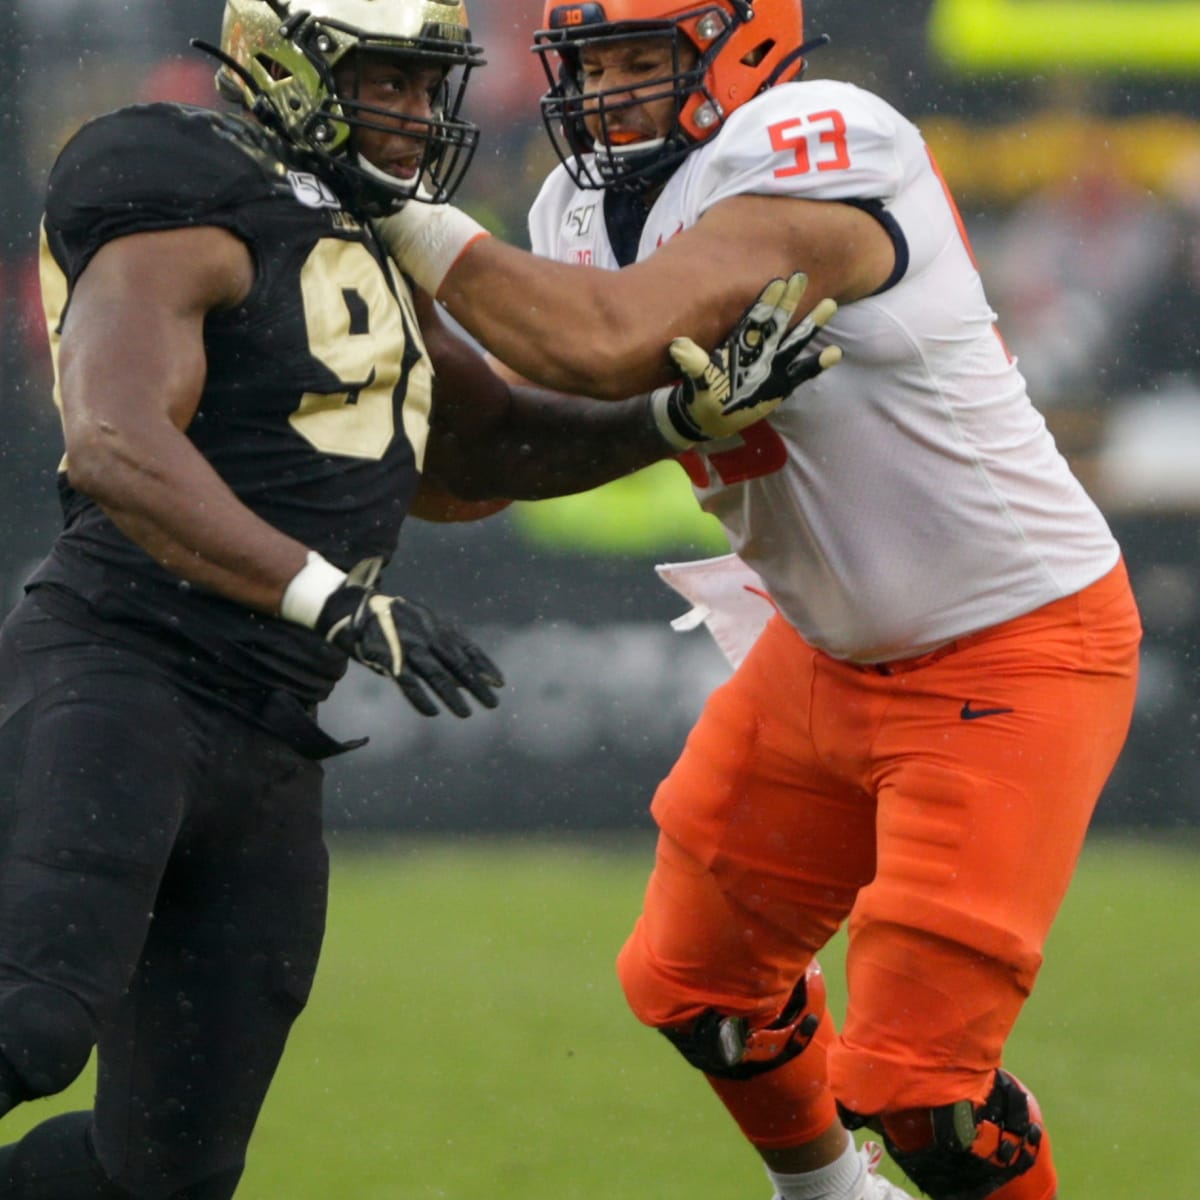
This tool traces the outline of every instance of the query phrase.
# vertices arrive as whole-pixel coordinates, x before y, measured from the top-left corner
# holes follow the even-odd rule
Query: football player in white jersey
[[[445,199],[459,182],[479,131],[458,114],[463,86],[482,59],[458,0],[225,0],[218,77],[236,112],[165,103],[127,106],[89,121],[65,144],[48,177],[40,273],[64,444],[57,481],[64,526],[0,630],[0,1114],[68,1088],[96,1052],[95,1104],[36,1123],[0,1150],[0,1196],[34,1200],[226,1200],[237,1192],[256,1118],[315,975],[325,925],[328,867],[321,822],[323,759],[356,748],[323,731],[316,713],[352,659],[394,680],[409,703],[426,716],[496,706],[503,677],[474,641],[417,601],[382,594],[376,584],[408,514],[453,516],[437,495],[461,463],[479,487],[482,463],[503,462],[505,495],[521,495],[521,463],[579,486],[670,456],[645,395],[614,404],[509,387],[409,289],[371,231],[370,218],[410,199],[421,182]],[[699,379],[672,395],[672,411],[714,435],[731,433],[783,399],[767,369],[803,286],[795,279],[772,281],[716,367],[697,351]],[[819,369],[793,330],[786,342],[800,375]]]
[[[657,419],[676,443],[701,505],[715,515],[771,602],[770,619],[729,682],[714,693],[651,807],[661,833],[643,912],[617,962],[630,1007],[703,1072],[763,1161],[781,1200],[863,1200],[907,1195],[872,1171],[847,1130],[873,1129],[914,1185],[937,1200],[1054,1200],[1058,1185],[1048,1135],[1032,1092],[1004,1067],[1004,1046],[1033,985],[1096,802],[1127,734],[1134,699],[1140,626],[1117,542],[1054,444],[998,331],[953,201],[917,128],[883,100],[846,82],[806,81],[800,0],[550,0],[534,44],[550,79],[542,110],[560,159],[530,213],[533,255],[504,244],[454,208],[409,204],[382,229],[399,264],[510,369],[549,387],[617,397],[658,387]],[[799,270],[812,281],[800,314],[820,295],[841,305],[814,345],[837,342],[846,359],[768,417],[726,440],[702,445],[671,401],[661,345],[684,329],[711,348],[769,276]],[[835,1031],[814,956],[842,924],[848,924],[848,1005]]]

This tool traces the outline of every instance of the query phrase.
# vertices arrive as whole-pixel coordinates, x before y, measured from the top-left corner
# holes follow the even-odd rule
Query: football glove
[[[650,403],[656,425],[666,441],[682,451],[704,441],[727,438],[771,413],[796,387],[842,360],[841,348],[829,345],[818,353],[802,354],[812,340],[838,309],[833,299],[824,299],[788,334],[788,325],[807,287],[807,275],[798,271],[786,279],[775,279],[768,283],[728,337],[710,354],[688,337],[676,337],[669,346],[670,356],[683,373],[680,383],[653,391]]]
[[[358,565],[326,599],[313,627],[325,639],[374,672],[394,679],[411,705],[422,715],[437,716],[439,709],[430,692],[451,712],[462,719],[472,712],[462,693],[464,689],[487,708],[496,708],[498,700],[493,690],[505,683],[501,672],[474,642],[422,604],[400,597],[381,594],[373,587],[381,566],[374,558]]]

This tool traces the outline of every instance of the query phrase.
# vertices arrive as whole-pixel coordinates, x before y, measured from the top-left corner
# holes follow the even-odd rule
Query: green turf
[[[312,1002],[297,1028],[263,1114],[239,1200],[434,1200],[440,1198],[519,1200],[767,1200],[760,1169],[703,1083],[661,1040],[627,1016],[612,970],[613,957],[638,909],[652,846],[641,838],[618,842],[445,841],[381,844],[369,851],[346,839],[335,840],[333,899],[325,955]],[[1048,1114],[1066,1200],[1142,1200],[1191,1195],[1200,1185],[1199,1021],[1200,963],[1190,932],[1200,909],[1200,846],[1092,840],[1054,934],[1039,985],[1010,1044],[1008,1066],[1033,1084]],[[28,1106],[5,1121],[8,1138],[49,1113],[88,1102],[89,1078],[66,1096]],[[835,1012],[841,1010],[840,944],[822,955]]]

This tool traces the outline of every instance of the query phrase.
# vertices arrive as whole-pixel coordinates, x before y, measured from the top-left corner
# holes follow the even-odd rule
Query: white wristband
[[[317,621],[326,601],[346,580],[346,573],[335,567],[315,551],[309,550],[305,564],[287,585],[280,606],[280,614],[283,618],[311,629],[315,628]]]
[[[399,212],[374,223],[376,231],[394,260],[424,290],[435,298],[446,276],[464,251],[475,241],[490,234],[483,226],[461,210],[446,204],[437,205],[409,200]]]
[[[663,439],[676,450],[683,451],[693,448],[697,443],[681,434],[670,418],[668,408],[675,386],[667,386],[654,390],[649,396],[650,409],[655,425]]]

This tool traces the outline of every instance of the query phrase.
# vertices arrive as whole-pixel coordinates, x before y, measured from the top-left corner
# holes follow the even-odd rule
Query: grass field
[[[638,908],[652,849],[650,841],[413,841],[367,847],[343,838],[334,842],[334,887],[328,939],[318,982],[261,1119],[239,1200],[475,1200],[767,1200],[762,1171],[698,1076],[625,1011],[611,963]],[[1062,1200],[1156,1200],[1200,1191],[1200,1011],[1200,958],[1192,931],[1200,915],[1200,843],[1157,845],[1105,839],[1091,842],[1052,938],[1042,979],[1009,1046],[1008,1066],[1034,1084],[1048,1116],[1063,1181]],[[6,1141],[53,1112],[89,1104],[91,1072],[66,1095],[21,1109],[5,1121]],[[822,955],[835,1013],[842,1003],[840,945]]]

